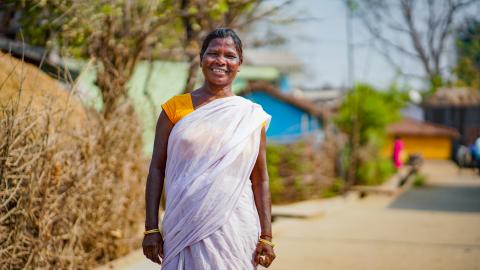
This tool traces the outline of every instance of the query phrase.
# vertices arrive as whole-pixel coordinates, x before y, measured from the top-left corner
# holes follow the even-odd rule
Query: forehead
[[[218,49],[222,48],[223,49],[232,50],[236,52],[236,47],[235,43],[231,37],[226,37],[228,38],[216,38],[210,41],[208,46],[207,49],[207,50]]]

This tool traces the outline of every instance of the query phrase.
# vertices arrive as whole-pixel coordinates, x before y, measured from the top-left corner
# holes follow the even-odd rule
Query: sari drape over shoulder
[[[164,248],[165,258],[161,269],[255,269],[252,260],[259,233],[259,222],[249,178],[258,155],[262,123],[266,121],[267,128],[271,117],[257,104],[238,96],[233,96],[214,100],[185,116],[173,127],[168,142],[166,172],[166,207],[163,222]]]

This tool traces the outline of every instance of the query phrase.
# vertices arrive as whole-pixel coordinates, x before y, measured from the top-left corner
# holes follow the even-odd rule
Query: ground
[[[469,171],[459,172],[453,164],[447,161],[427,161],[421,171],[427,175],[427,188],[412,188],[396,196],[372,195],[360,200],[353,194],[343,199],[339,198],[328,201],[313,201],[291,206],[288,210],[291,214],[277,219],[274,224],[274,240],[276,247],[277,259],[269,269],[278,270],[288,269],[369,270],[399,269],[472,270],[480,269],[480,178]],[[114,264],[113,269],[160,269],[144,259],[140,250]]]
[[[422,170],[428,177],[426,188],[413,188],[396,197],[378,196],[370,196],[362,200],[349,200],[339,209],[317,219],[295,220],[279,220],[275,228],[275,242],[279,245],[276,249],[278,258],[270,268],[275,270],[286,269],[330,269],[334,270],[377,269],[410,269],[437,269],[480,269],[480,178],[468,171],[459,172],[452,163],[440,161],[426,163]]]

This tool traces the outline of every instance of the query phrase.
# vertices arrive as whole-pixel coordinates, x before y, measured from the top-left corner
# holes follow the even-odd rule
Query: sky
[[[343,0],[295,0],[292,5],[285,10],[285,16],[297,14],[299,18],[315,18],[288,24],[281,24],[269,22],[263,22],[255,27],[256,35],[263,33],[269,28],[285,37],[288,42],[273,49],[287,50],[302,60],[304,64],[303,72],[292,77],[295,85],[310,88],[316,88],[328,85],[335,87],[348,86],[347,67],[346,7]],[[375,41],[359,20],[353,19],[354,68],[354,76],[355,82],[365,82],[380,88],[387,88],[391,83],[395,82],[401,86],[420,90],[426,86],[420,79],[400,77],[393,67],[375,47]],[[423,75],[423,71],[419,62],[412,61],[398,53],[394,53],[392,56],[402,69],[411,73]],[[445,60],[447,64],[454,61],[454,51],[451,46],[447,51]],[[401,42],[410,43],[405,38]]]

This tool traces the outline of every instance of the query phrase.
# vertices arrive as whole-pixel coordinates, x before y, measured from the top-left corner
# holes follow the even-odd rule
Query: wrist
[[[153,229],[144,231],[144,235],[153,234],[160,234],[160,230],[157,228]]]
[[[272,236],[271,233],[262,233],[260,236],[261,239],[269,240],[270,241],[272,240]]]
[[[151,230],[153,229],[157,229],[159,228],[158,223],[159,222],[146,222],[145,225],[145,231]]]

